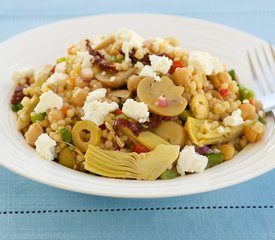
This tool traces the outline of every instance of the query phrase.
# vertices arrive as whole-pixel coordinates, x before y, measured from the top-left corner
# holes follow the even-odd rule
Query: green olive
[[[137,88],[137,95],[140,100],[147,104],[150,111],[156,114],[163,116],[167,116],[169,117],[176,116],[183,112],[187,104],[186,99],[182,95],[184,88],[181,86],[176,86],[173,81],[169,77],[163,76],[159,82],[153,79],[148,77],[141,80]],[[161,97],[165,98],[167,102],[167,106],[163,107],[157,104],[158,100]]]
[[[171,144],[176,145],[180,145],[182,148],[185,144],[186,140],[186,132],[184,128],[181,124],[171,121],[167,121],[163,122],[156,128],[152,130],[153,132],[170,143]]]
[[[75,162],[74,158],[72,154],[72,153],[69,148],[64,148],[66,149],[63,149],[60,153],[58,157],[58,162],[62,165],[67,167],[73,169]]]
[[[73,127],[72,132],[72,136],[73,144],[79,149],[83,152],[86,152],[89,145],[98,145],[100,142],[101,130],[92,122],[88,120],[84,120],[76,123]],[[83,139],[81,135],[86,132],[90,134],[89,139],[85,140],[86,139]]]

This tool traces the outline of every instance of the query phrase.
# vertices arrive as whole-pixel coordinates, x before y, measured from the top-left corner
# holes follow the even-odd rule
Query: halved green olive
[[[98,145],[100,142],[101,130],[92,122],[88,120],[78,121],[73,127],[72,132],[72,139],[75,146],[83,152],[86,152],[89,145]],[[86,140],[82,138],[84,137],[80,135],[85,134],[85,132],[90,135],[88,139]]]
[[[60,163],[60,164],[69,168],[73,169],[75,162],[74,158],[72,154],[72,153],[69,148],[64,148],[66,149],[63,149],[60,153],[58,157],[58,163]]]

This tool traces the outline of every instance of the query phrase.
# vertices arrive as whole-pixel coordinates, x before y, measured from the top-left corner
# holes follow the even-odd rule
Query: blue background
[[[118,239],[232,239],[275,239],[275,170],[270,172],[251,181],[221,190],[196,195],[174,198],[152,199],[122,199],[91,196],[64,191],[36,183],[14,174],[5,169],[0,167],[0,240],[13,239]],[[275,43],[275,1],[270,0],[254,1],[221,1],[215,0],[201,1],[195,0],[191,1],[169,0],[109,1],[105,0],[97,1],[80,0],[76,1],[63,1],[12,0],[6,1],[0,0],[0,42],[22,31],[51,22],[74,17],[107,13],[138,12],[148,12],[172,14],[200,18],[231,26],[253,34]]]

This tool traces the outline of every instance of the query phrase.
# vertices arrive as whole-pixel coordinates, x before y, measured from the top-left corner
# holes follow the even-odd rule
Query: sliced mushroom
[[[115,41],[115,37],[114,35],[110,35],[110,36],[105,37],[101,42],[96,45],[94,49],[97,50],[99,50],[105,48],[109,45],[114,43]]]
[[[128,90],[114,90],[116,91],[111,91],[108,96],[111,97],[116,97],[126,99],[130,98],[132,92]]]
[[[146,78],[142,79],[138,86],[137,91],[137,95],[140,100],[147,104],[150,111],[156,114],[163,116],[167,116],[169,117],[176,116],[183,112],[187,104],[186,99],[182,95],[184,88],[181,86],[176,86],[172,80],[166,76],[163,76],[160,82],[156,81],[152,78]],[[164,99],[167,101],[165,105],[162,106],[157,103],[160,98]]]
[[[96,79],[98,80],[107,87],[116,88],[120,87],[126,84],[128,78],[134,73],[135,69],[133,68],[129,68],[128,70],[123,72],[119,72],[116,74],[114,74],[106,72],[101,72],[95,75]]]

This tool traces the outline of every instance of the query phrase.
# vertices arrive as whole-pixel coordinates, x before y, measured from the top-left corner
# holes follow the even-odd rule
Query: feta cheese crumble
[[[188,62],[188,66],[192,66],[193,67],[197,70],[201,71],[206,75],[211,75],[214,71],[214,73],[218,73],[224,71],[224,67],[223,66],[220,62],[218,58],[212,56],[208,53],[206,52],[196,51],[192,51],[189,56]]]
[[[54,160],[55,156],[55,150],[56,142],[47,135],[49,134],[44,133],[42,134],[41,134],[35,142],[36,150],[41,157],[49,161]]]
[[[139,72],[139,76],[144,77],[151,77],[155,79],[153,80],[160,81],[161,81],[161,79],[158,75],[157,77],[156,71],[155,73],[151,66],[147,65],[145,65],[142,69],[140,73]]]
[[[63,101],[62,97],[61,97],[56,94],[51,90],[49,90],[49,91],[42,94],[41,93],[40,99],[38,103],[34,109],[34,112],[37,113],[41,113],[45,112],[49,109],[55,108],[60,109],[61,109],[63,105]]]
[[[121,43],[122,43],[122,51],[125,55],[125,60],[126,62],[130,62],[132,60],[129,58],[129,54],[133,48],[139,49],[140,48],[143,46],[143,38],[135,32],[131,30],[127,29],[122,29],[118,31],[117,31],[115,35],[115,38],[116,42]]]
[[[149,117],[149,112],[148,107],[145,103],[141,102],[137,102],[132,99],[127,99],[125,103],[123,105],[122,112],[126,115],[141,123],[148,121]]]
[[[173,61],[169,58],[165,56],[150,55],[149,57],[152,69],[154,69],[152,70],[159,73],[166,74],[169,70],[170,68],[173,63]]]
[[[77,56],[81,61],[82,62],[81,67],[83,69],[87,68],[91,68],[91,61],[92,57],[89,53],[88,51],[80,51],[82,52],[77,52]]]
[[[48,86],[52,84],[61,85],[63,86],[66,82],[66,80],[70,77],[67,74],[58,72],[53,73],[50,77],[49,77],[45,83],[43,83],[41,88],[44,92],[48,90]]]
[[[241,115],[241,111],[242,110],[238,109],[236,110],[229,116],[225,118],[224,118],[223,122],[225,126],[235,126],[240,125],[244,123],[244,121]]]
[[[114,102],[110,103],[106,102],[108,101],[101,102],[101,100],[105,97],[106,93],[107,92],[105,88],[101,88],[90,92],[86,99],[85,103],[82,109],[84,110],[84,117],[82,117],[82,120],[88,120],[93,122],[98,126],[104,123],[104,119],[107,114],[114,111],[119,108],[118,104]]]
[[[33,78],[34,76],[34,69],[31,67],[27,67],[29,68],[22,69],[18,71],[16,71],[12,74],[12,78],[13,82],[17,85],[21,79],[26,78]]]
[[[194,173],[194,172],[199,173],[203,172],[205,169],[208,163],[208,158],[195,152],[195,150],[194,146],[186,146],[181,150],[177,163],[177,170],[181,175],[185,175],[185,172]]]
[[[65,73],[66,69],[66,61],[65,61],[58,63],[55,67],[55,73]]]

